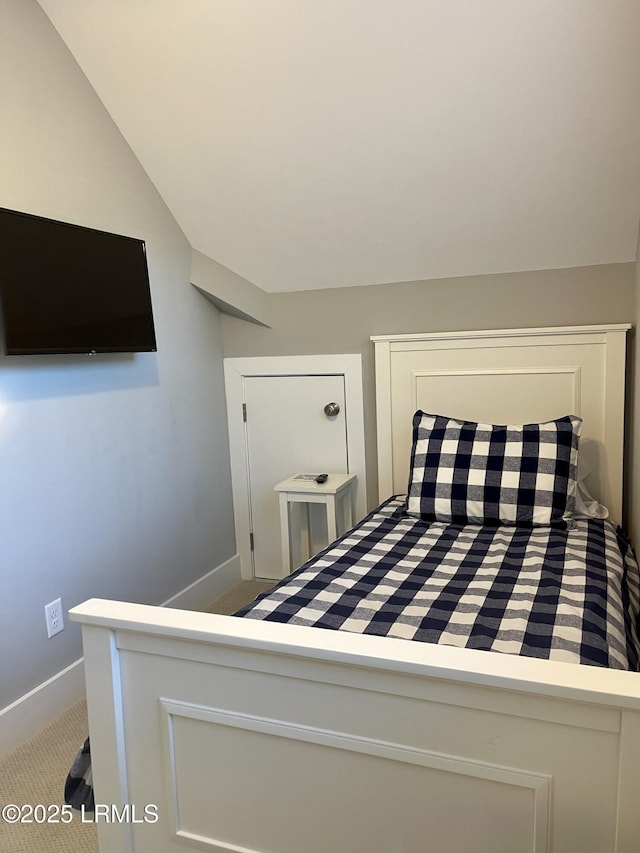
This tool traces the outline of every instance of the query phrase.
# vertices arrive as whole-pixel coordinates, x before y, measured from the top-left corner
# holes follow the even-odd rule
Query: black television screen
[[[144,241],[15,211],[0,208],[0,299],[4,333],[4,350],[6,355],[18,355],[155,351],[156,343]]]

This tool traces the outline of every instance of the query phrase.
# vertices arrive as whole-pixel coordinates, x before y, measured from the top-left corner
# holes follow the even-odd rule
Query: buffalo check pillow
[[[582,420],[573,415],[539,424],[499,425],[477,423],[416,411],[413,420],[413,442],[408,492],[407,513],[429,521],[464,524],[549,525],[565,526],[574,509],[577,487],[578,444]]]

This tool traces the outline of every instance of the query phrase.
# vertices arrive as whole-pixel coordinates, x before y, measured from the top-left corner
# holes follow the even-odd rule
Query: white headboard
[[[503,424],[540,422],[573,413],[583,418],[580,446],[581,468],[589,472],[586,484],[592,495],[609,508],[611,519],[619,523],[622,518],[626,337],[630,324],[619,325],[372,336],[375,348],[379,499],[407,491],[412,416],[416,409],[469,420]]]

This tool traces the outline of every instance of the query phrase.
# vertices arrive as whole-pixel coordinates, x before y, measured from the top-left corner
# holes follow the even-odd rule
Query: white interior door
[[[346,455],[335,468],[356,475],[356,521],[365,516],[369,508],[365,451],[362,355],[341,353],[287,356],[261,356],[224,359],[227,411],[237,553],[241,579],[248,580],[254,577],[254,555],[250,547],[251,535],[251,500],[249,484],[257,469],[251,472],[248,459],[247,430],[242,414],[245,403],[245,382],[250,379],[269,379],[304,377],[322,378],[333,377],[343,384],[345,405],[342,418],[332,422],[334,426],[341,424],[346,432]],[[295,412],[299,410],[299,398],[292,402],[287,396],[284,416],[276,412],[271,395],[267,393],[266,407],[262,404],[269,417],[275,416],[277,428],[275,437],[266,430],[270,441],[280,440],[290,449],[294,445],[292,435],[301,437],[305,426],[295,427]],[[302,471],[316,462],[311,456],[314,444],[306,440],[304,461],[297,465],[292,455],[287,455],[283,473],[274,471],[268,474],[270,494],[274,484],[284,479],[297,467]],[[254,416],[248,423],[259,421],[261,406],[257,400],[253,402]],[[259,446],[260,426],[252,430],[252,441]],[[317,465],[330,473],[328,461],[320,460]],[[276,452],[272,443],[270,453]],[[323,407],[327,400],[322,398]],[[259,566],[259,571],[267,571]]]
[[[284,575],[280,538],[279,501],[274,489],[275,484],[297,473],[342,473],[349,472],[345,404],[345,381],[343,375],[286,375],[282,376],[245,376],[243,382],[243,397],[246,408],[246,438],[249,481],[250,522],[253,541],[253,573],[255,578],[280,578]],[[320,506],[310,507],[310,536],[313,552],[326,543],[326,522]],[[341,409],[337,415],[327,416],[323,410],[327,403],[337,403]]]

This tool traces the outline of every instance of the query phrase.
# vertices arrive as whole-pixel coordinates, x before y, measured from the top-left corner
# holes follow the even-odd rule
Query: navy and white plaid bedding
[[[565,525],[564,519],[571,516],[575,505],[578,446],[582,420],[574,415],[542,423],[515,425],[484,424],[429,414],[419,410],[413,417],[413,434],[407,512],[424,520],[463,524]]]
[[[570,530],[547,527],[489,527],[426,522],[407,515],[405,497],[392,497],[346,534],[275,587],[235,614],[236,616],[379,635],[614,668],[639,670],[638,633],[640,586],[638,567],[630,545],[610,522],[599,519],[577,520]],[[78,754],[65,782],[65,801],[77,809],[94,807],[89,739]]]
[[[611,522],[598,519],[576,520],[571,530],[548,527],[489,527],[426,522],[406,515],[404,497],[394,497],[383,504],[358,525],[271,590],[237,612],[237,616],[429,642],[621,669],[638,670],[638,621],[640,584],[637,565],[631,548]]]
[[[87,738],[75,758],[66,778],[64,788],[64,800],[66,804],[77,810],[84,810],[88,812],[93,812],[95,808],[94,793],[92,781],[92,772],[90,748],[90,740]]]

